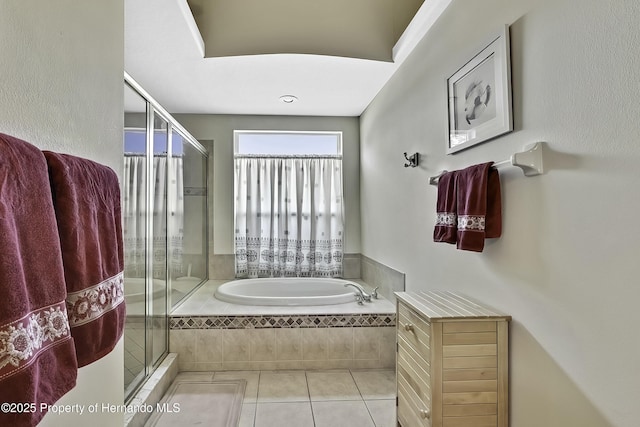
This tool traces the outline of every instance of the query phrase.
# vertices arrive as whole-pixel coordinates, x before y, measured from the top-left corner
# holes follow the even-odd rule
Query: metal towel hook
[[[405,159],[410,163],[406,163],[405,162],[404,167],[417,167],[419,163],[419,153],[417,152],[408,157],[406,152],[404,152],[404,155]]]

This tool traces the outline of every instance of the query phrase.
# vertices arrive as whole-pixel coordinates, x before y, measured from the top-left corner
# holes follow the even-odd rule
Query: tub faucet
[[[371,295],[368,294],[360,284],[354,283],[349,282],[344,284],[345,287],[352,286],[358,291],[355,295],[356,295],[356,300],[360,304],[362,304],[362,301],[371,302]]]

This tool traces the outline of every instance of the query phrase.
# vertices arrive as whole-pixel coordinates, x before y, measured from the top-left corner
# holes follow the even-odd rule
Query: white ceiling
[[[394,62],[388,62],[330,56],[295,54],[278,54],[204,58],[204,45],[186,0],[125,0],[125,70],[170,113],[285,115],[338,116],[359,116],[452,0],[426,0],[393,49]],[[278,99],[283,95],[294,95],[300,100],[291,104],[285,104]]]

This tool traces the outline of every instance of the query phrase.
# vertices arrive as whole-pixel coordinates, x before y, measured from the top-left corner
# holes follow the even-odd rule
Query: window
[[[342,132],[289,132],[267,131],[234,131],[234,151],[236,155],[295,156],[304,156],[308,155],[321,156],[341,156],[342,152]]]
[[[234,135],[235,145],[235,237],[236,277],[307,276],[337,277],[342,275],[343,236],[344,222],[341,147],[341,132],[298,132],[236,131]]]

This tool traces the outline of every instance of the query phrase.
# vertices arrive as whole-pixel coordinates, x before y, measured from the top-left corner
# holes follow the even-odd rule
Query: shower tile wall
[[[361,279],[372,287],[379,287],[379,292],[382,296],[395,304],[395,299],[394,292],[401,292],[405,290],[405,274],[365,256],[362,254],[361,267],[362,274]]]
[[[232,254],[213,254],[213,242],[210,242],[209,251],[209,279],[214,280],[232,280],[235,276],[235,256]]]
[[[206,255],[207,241],[206,213],[207,188],[206,158],[197,150],[185,143],[183,144],[184,158],[183,184],[184,188],[184,219],[183,274],[205,279],[207,275]]]
[[[343,263],[343,277],[347,279],[358,279],[362,277],[361,272],[361,254],[344,254]]]

